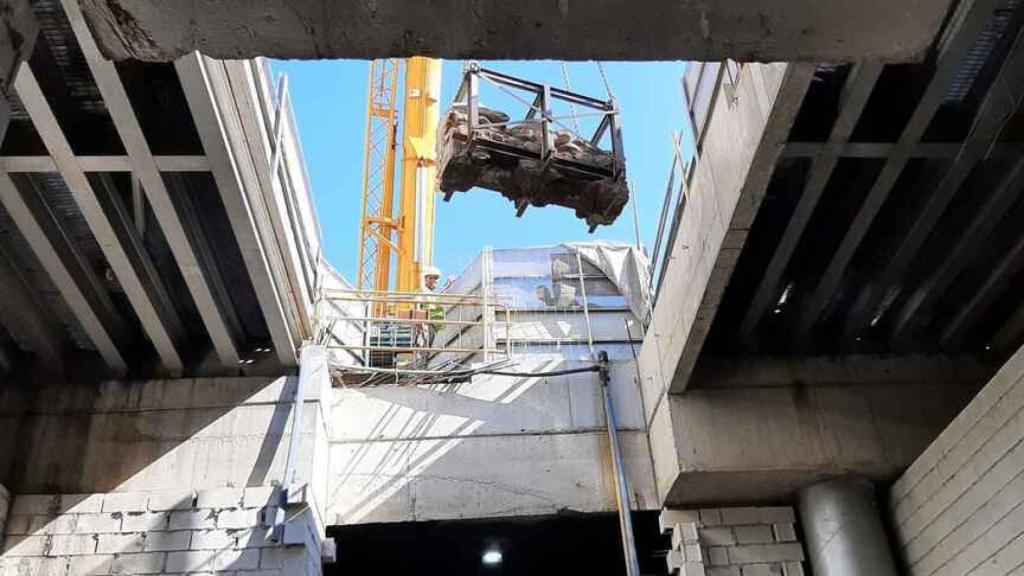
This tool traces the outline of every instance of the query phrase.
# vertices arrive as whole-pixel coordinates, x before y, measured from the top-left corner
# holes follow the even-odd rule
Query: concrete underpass
[[[379,3],[38,0],[4,4],[0,67],[4,72],[0,176],[0,575],[225,574],[677,574],[681,576],[1024,574],[1024,300],[1024,6],[1019,0],[635,3],[524,2]],[[344,233],[317,204],[292,104],[264,58],[378,58],[416,54],[452,58],[689,60],[678,86],[694,151],[667,192],[656,248],[603,242],[567,242],[549,247],[484,246],[437,298],[442,314],[427,343],[419,342],[412,313],[379,323],[374,311],[421,307],[426,296],[360,292],[324,256],[325,237]]]

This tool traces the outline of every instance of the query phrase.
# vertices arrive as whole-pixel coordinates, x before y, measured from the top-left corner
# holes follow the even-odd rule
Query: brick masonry
[[[893,485],[890,494],[890,510],[898,545],[898,554],[906,574],[912,576],[982,574],[1018,576],[1024,574],[1024,351],[1022,347],[999,371],[968,405]]]
[[[25,495],[12,498],[0,563],[0,575],[92,576],[119,574],[231,574],[235,576],[317,576],[322,573],[320,547],[325,527],[313,502],[303,501],[285,510],[289,518],[281,543],[268,540],[268,531],[260,527],[260,511],[279,497],[272,486],[172,492],[137,492],[73,495]]]
[[[659,518],[662,533],[672,532],[672,547],[666,557],[669,574],[681,576],[804,576],[802,543],[797,540],[795,527],[796,521],[794,510],[790,507],[738,507],[694,510],[663,510]]]

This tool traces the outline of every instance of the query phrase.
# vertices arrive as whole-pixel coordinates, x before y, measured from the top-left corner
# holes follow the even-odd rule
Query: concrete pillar
[[[875,498],[873,486],[870,481],[856,478],[827,480],[804,488],[799,494],[799,510],[807,548],[814,574],[818,576],[897,576],[894,560]]]

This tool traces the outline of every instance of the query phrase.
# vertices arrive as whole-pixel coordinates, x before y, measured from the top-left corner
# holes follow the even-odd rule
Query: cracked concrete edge
[[[463,0],[441,3],[384,0],[370,3],[333,2],[326,0],[277,0],[255,3],[250,0],[194,0],[186,3],[155,0],[79,0],[103,53],[109,58],[168,61],[197,49],[215,58],[246,58],[260,55],[283,58],[358,58],[403,57],[414,55],[485,59],[718,60],[728,57],[743,61],[846,61],[869,58],[893,62],[919,61],[927,53],[947,16],[951,1],[820,0],[816,2],[751,2],[732,0],[669,2],[662,0],[598,0],[600,5],[564,2],[565,10],[548,0],[522,0],[518,2]]]

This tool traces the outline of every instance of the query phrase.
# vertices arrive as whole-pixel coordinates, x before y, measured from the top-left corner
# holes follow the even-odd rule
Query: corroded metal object
[[[454,104],[439,127],[438,156],[441,189],[447,202],[455,192],[478,187],[499,192],[516,205],[518,215],[522,215],[528,206],[558,205],[574,209],[577,217],[586,221],[592,233],[598,225],[610,225],[618,217],[629,198],[617,111],[614,100],[604,101],[499,74],[470,65]],[[533,94],[533,102],[524,119],[514,121],[505,113],[478,105],[478,83],[480,79]],[[552,100],[560,100],[599,111],[603,118],[593,136],[587,139],[566,129],[559,130],[560,125],[549,110]],[[609,149],[602,148],[599,144],[606,135],[610,141]]]

